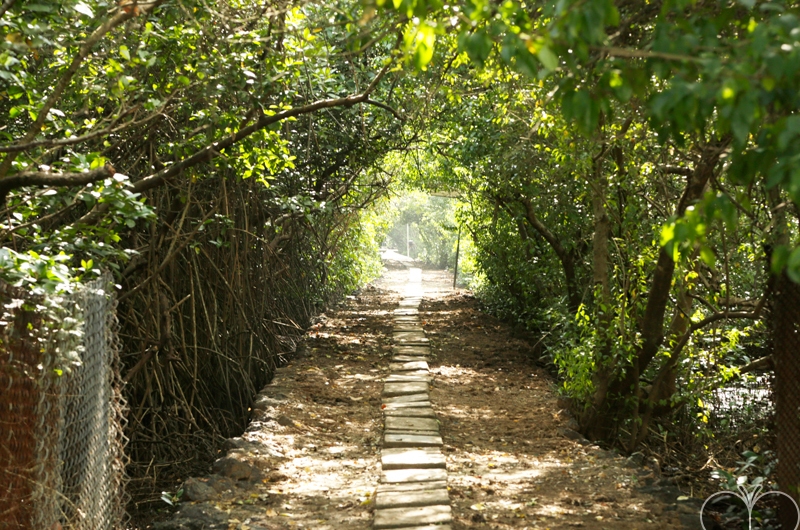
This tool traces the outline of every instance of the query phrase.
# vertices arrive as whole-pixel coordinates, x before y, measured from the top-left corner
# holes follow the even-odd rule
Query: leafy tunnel
[[[0,196],[3,204],[0,276],[35,293],[64,293],[110,269],[117,283],[132,477],[147,483],[156,465],[208,461],[220,439],[242,429],[251,398],[292,350],[312,316],[381,272],[378,247],[390,231],[389,199],[406,195],[405,213],[427,192],[447,196],[448,218],[425,221],[447,232],[426,234],[426,258],[439,267],[451,264],[454,231],[460,228],[469,245],[470,279],[485,308],[533,333],[578,416],[582,433],[630,451],[688,421],[693,436],[709,436],[707,397],[735,378],[759,378],[779,364],[770,348],[769,302],[778,282],[800,280],[797,153],[800,142],[800,45],[796,4],[782,1],[542,1],[336,0],[332,3],[180,0],[67,0],[59,3],[6,0],[0,8]]]

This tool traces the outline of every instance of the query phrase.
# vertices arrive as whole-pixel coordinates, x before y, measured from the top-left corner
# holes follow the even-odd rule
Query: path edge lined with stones
[[[422,298],[410,284],[409,294],[402,299],[393,316],[393,353],[390,365],[390,373],[384,382],[381,407],[384,414],[384,431],[381,455],[382,473],[375,497],[373,529],[438,530],[451,530],[452,513],[447,485],[447,474],[438,421],[431,406],[430,389],[431,378],[428,363],[430,356],[430,346],[419,321],[419,307]]]

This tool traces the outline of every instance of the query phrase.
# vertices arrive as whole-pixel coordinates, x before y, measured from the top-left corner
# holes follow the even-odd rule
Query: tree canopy
[[[131,355],[125,362],[136,416],[133,426],[162,441],[168,431],[237,423],[230,418],[246,409],[248,388],[231,392],[229,375],[206,384],[203,405],[183,395],[200,370],[234,369],[254,387],[262,382],[292,340],[285,328],[296,330],[318,309],[377,273],[376,246],[387,234],[371,208],[386,197],[394,183],[458,196],[457,221],[474,240],[478,291],[489,308],[541,333],[586,433],[633,450],[645,440],[655,420],[680,413],[703,419],[702,394],[764,363],[765,304],[778,276],[800,281],[798,230],[800,126],[800,29],[797,6],[780,0],[540,1],[340,0],[327,4],[235,0],[69,1],[5,0],[0,8],[0,195],[4,211],[0,271],[5,279],[40,292],[65,290],[103,268],[113,269],[120,286],[120,319]],[[450,260],[452,235],[424,235],[445,242],[432,259],[440,265]],[[169,404],[190,402],[183,412],[167,412]]]

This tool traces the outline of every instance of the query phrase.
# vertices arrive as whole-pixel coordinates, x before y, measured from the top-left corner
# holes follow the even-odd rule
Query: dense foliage
[[[176,431],[195,441],[199,432],[228,433],[240,427],[249,400],[312,313],[377,272],[374,249],[390,227],[369,209],[399,176],[409,186],[459,197],[410,204],[394,216],[398,226],[416,224],[429,263],[447,267],[453,260],[451,213],[431,206],[446,203],[473,241],[482,297],[496,311],[541,333],[587,435],[633,450],[676,415],[693,418],[699,430],[710,417],[704,400],[721,384],[770,365],[764,354],[765,306],[777,274],[800,280],[798,236],[800,35],[797,7],[784,1],[476,1],[445,5],[438,0],[344,1],[324,4],[156,0],[152,2],[89,0],[50,2],[5,0],[0,8],[0,139],[0,194],[4,211],[0,271],[5,279],[42,291],[63,290],[104,268],[114,269],[119,285],[135,461],[177,460],[182,448],[165,440]]]
[[[366,20],[359,4],[298,5],[237,2],[71,0],[56,2],[8,1],[0,9],[0,190],[3,212],[0,276],[39,292],[68,291],[107,268],[113,271],[120,290],[118,314],[129,412],[128,429],[134,486],[158,479],[164,464],[195,465],[216,454],[215,442],[242,430],[253,395],[294,347],[309,318],[380,272],[376,241],[383,239],[371,205],[386,194],[389,178],[379,163],[386,154],[407,145],[401,112],[411,91],[394,55],[399,43],[394,19]]]
[[[424,0],[403,0],[383,7],[414,18],[419,43],[408,60],[442,76],[434,127],[428,131],[428,150],[442,168],[422,180],[429,189],[445,189],[464,195],[463,221],[474,237],[483,276],[483,298],[501,314],[523,322],[547,336],[551,354],[588,436],[613,441],[631,452],[655,431],[658,418],[683,416],[709,437],[707,399],[720,385],[771,365],[765,335],[765,308],[775,277],[785,272],[794,280],[800,279],[796,200],[799,179],[794,172],[800,44],[796,6],[782,2],[535,2],[495,4],[478,0],[456,5]]]

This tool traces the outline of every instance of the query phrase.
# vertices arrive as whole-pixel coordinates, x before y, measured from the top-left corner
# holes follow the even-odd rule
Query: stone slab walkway
[[[421,273],[412,268],[405,295],[394,313],[393,344],[393,356],[389,365],[390,374],[384,381],[381,407],[384,413],[384,433],[381,457],[382,471],[380,483],[375,498],[375,512],[373,524],[374,529],[437,530],[451,530],[452,513],[447,485],[446,459],[441,451],[443,442],[439,432],[439,424],[430,403],[429,344],[418,318],[418,310],[422,292],[420,283]]]

